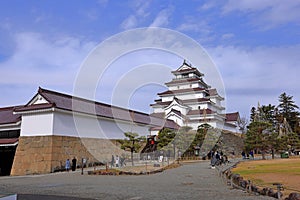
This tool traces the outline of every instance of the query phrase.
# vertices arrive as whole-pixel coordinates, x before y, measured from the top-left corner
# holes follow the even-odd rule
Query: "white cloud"
[[[225,34],[224,34],[220,37],[224,40],[227,40],[232,38],[236,36],[232,33],[227,33]]]
[[[133,11],[131,13],[121,24],[121,28],[126,30],[127,29],[135,28],[136,27],[148,16],[149,16],[150,12],[148,10],[150,6],[151,2],[152,1],[135,1],[132,6]]]
[[[204,11],[209,10],[216,6],[215,3],[216,2],[210,1],[203,4],[203,5],[199,7],[200,12],[201,11]]]
[[[16,42],[15,52],[6,60],[0,63],[1,75],[0,83],[4,85],[34,85],[38,84],[43,85],[62,85],[67,84],[72,85],[74,77],[82,61],[89,52],[96,44],[92,42],[87,42],[80,39],[66,36],[54,39],[47,39],[42,34],[30,32],[23,32],[15,35],[15,44]]]
[[[244,113],[248,112],[250,107],[256,105],[259,100],[262,104],[272,103],[277,105],[277,98],[282,92],[286,92],[294,96],[296,103],[300,103],[299,80],[298,76],[300,73],[300,59],[298,55],[300,51],[300,45],[292,45],[294,46],[270,47],[258,47],[250,49],[241,47],[227,46],[219,46],[215,48],[208,49],[208,51],[219,68],[222,75],[227,93],[227,103],[232,110],[238,109]]]
[[[121,25],[121,28],[126,30],[127,29],[135,28],[137,26],[138,22],[135,16],[133,15],[131,15],[123,21]]]
[[[177,30],[181,32],[187,33],[191,33],[195,34],[196,33],[198,38],[194,38],[197,40],[201,42],[201,43],[205,43],[210,42],[215,39],[215,36],[210,25],[209,26],[208,20],[202,19],[200,20],[192,16],[183,16],[184,22],[179,25],[176,29]]]
[[[169,24],[169,19],[173,11],[173,9],[174,8],[171,7],[161,10],[151,24],[150,27],[160,27],[165,26]]]
[[[299,24],[300,12],[299,13],[300,5],[300,0],[284,0],[286,1],[278,0],[267,0],[263,1],[259,0],[238,0],[240,1],[232,0],[228,0],[222,9],[224,14],[233,12],[238,11],[246,13],[251,14],[252,23],[262,26],[266,29],[270,28],[290,22]]]
[[[148,10],[150,6],[151,2],[152,1],[140,1],[140,2],[136,4],[136,15],[140,17],[146,17],[151,13]]]

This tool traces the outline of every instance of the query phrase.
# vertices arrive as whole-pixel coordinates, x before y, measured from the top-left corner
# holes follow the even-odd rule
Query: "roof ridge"
[[[113,105],[106,103],[101,102],[89,99],[88,99],[81,97],[75,96],[68,94],[55,91],[47,89],[46,89],[39,87],[39,91],[43,92],[47,92],[61,96],[78,100],[81,100],[87,102],[105,106],[116,109],[121,109],[127,111],[141,114],[145,115],[149,115],[149,114],[139,111],[134,111],[136,110],[129,109],[122,107]],[[55,104],[55,102],[51,102],[54,104]]]
[[[10,106],[4,107],[0,107],[0,111],[7,110],[14,110],[15,108],[25,106],[23,105],[20,105],[16,106]]]

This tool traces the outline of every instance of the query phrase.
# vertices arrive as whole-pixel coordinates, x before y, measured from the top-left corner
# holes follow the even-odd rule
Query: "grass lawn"
[[[296,192],[300,193],[300,158],[290,158],[288,159],[261,160],[252,161],[248,161],[240,163],[237,167],[232,170],[233,172],[241,175],[245,179],[253,181],[255,185],[263,187],[268,187],[276,189],[276,186],[273,185],[273,183],[279,183],[283,184],[284,189],[283,194],[287,195],[292,192]]]

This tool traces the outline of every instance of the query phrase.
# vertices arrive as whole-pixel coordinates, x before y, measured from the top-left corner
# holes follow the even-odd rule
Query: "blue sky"
[[[71,94],[73,90],[73,85],[82,63],[88,54],[101,42],[115,34],[131,29],[143,27],[161,27],[178,31],[192,38],[204,47],[216,65],[223,79],[225,90],[227,112],[240,111],[241,115],[249,118],[248,114],[251,107],[258,104],[277,103],[278,96],[284,91],[293,96],[296,103],[300,105],[299,77],[300,71],[300,0],[238,0],[206,0],[151,1],[135,0],[131,1],[101,0],[92,1],[50,0],[41,1],[35,0],[1,0],[0,5],[0,70],[1,74],[0,85],[0,106],[24,104],[34,95],[37,90],[38,86]],[[181,65],[182,60],[167,56],[163,53],[147,51],[133,59],[124,59],[120,62],[116,62],[115,66],[103,83],[99,82],[96,99],[110,104],[113,86],[120,76],[132,67],[147,61],[152,61],[169,65],[174,70]],[[156,94],[164,90],[163,86],[155,85],[140,88],[131,97],[129,104],[132,109],[149,112],[149,105],[157,98]],[[205,79],[210,85],[214,86],[213,82],[206,75]],[[168,74],[164,77],[167,81],[172,77]],[[109,82],[113,76],[115,81]],[[202,66],[197,66],[200,71]]]

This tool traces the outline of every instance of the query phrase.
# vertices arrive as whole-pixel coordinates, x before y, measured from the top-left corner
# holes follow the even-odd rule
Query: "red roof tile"
[[[168,85],[172,84],[185,83],[189,83],[198,82],[202,80],[199,78],[188,78],[186,79],[174,79],[171,81],[164,84]]]
[[[18,106],[14,107],[10,107],[0,108],[0,124],[7,124],[16,123],[20,121],[21,121],[21,116],[17,114],[18,115],[13,114],[14,109],[18,107]]]
[[[6,138],[4,139],[0,139],[0,146],[8,145],[12,145],[16,143],[17,141],[18,143],[18,138]]]
[[[47,90],[39,87],[38,93],[48,101],[51,103],[47,104],[26,105],[20,108],[15,109],[16,112],[23,111],[37,110],[49,108],[53,107],[64,110],[77,112],[82,113],[95,115],[101,117],[116,119],[127,121],[132,121],[138,123],[150,125],[159,126],[163,123],[167,128],[173,128],[177,126],[175,122],[168,120],[166,121],[163,119],[148,115],[148,114],[136,111],[110,105],[81,98],[61,93],[54,91]]]
[[[182,113],[179,111],[174,109],[170,109],[172,110],[166,115],[168,115],[173,112],[178,115],[178,116],[183,117]]]
[[[172,90],[170,90],[160,93],[158,93],[159,96],[171,94],[186,93],[192,93],[190,92],[194,93],[193,92],[195,93],[201,91],[205,91],[206,93],[206,89],[204,88],[190,88],[186,89]]]
[[[164,118],[165,114],[166,113],[162,112],[160,113],[151,113],[150,116],[161,118]]]
[[[208,98],[199,98],[195,99],[181,100],[180,101],[181,104],[193,103],[197,103],[206,102],[211,103],[210,99]],[[152,104],[149,104],[152,106],[157,105],[166,106],[171,105],[169,104],[173,101],[169,101],[165,102],[155,100],[156,103]]]
[[[226,119],[227,122],[232,121],[238,121],[240,116],[239,117],[239,112],[234,112],[236,113],[226,113],[226,117],[225,115]]]
[[[204,113],[204,109],[200,109],[202,110],[191,110],[186,114],[189,115],[203,115]],[[207,115],[208,114],[213,114],[214,112],[210,109],[205,109]]]

